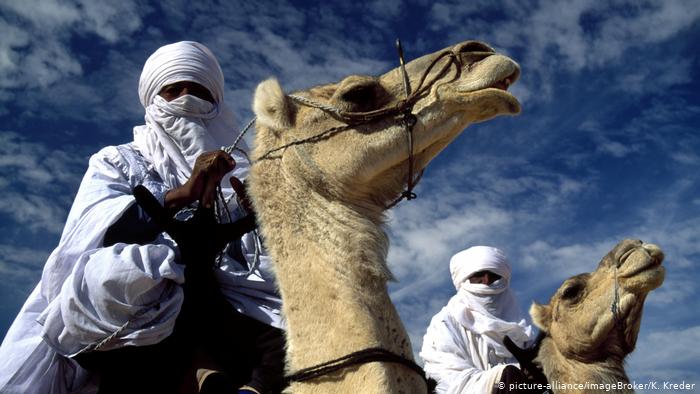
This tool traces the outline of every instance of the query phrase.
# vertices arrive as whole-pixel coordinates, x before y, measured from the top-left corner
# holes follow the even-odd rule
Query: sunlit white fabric
[[[145,125],[134,127],[134,140],[136,145],[149,162],[153,163],[157,171],[169,187],[173,188],[184,184],[191,174],[195,159],[202,153],[230,145],[235,141],[236,123],[232,113],[224,101],[224,78],[219,65],[213,54],[202,44],[190,41],[182,41],[159,48],[145,63],[139,82],[139,97],[146,111],[145,118]],[[195,96],[185,95],[169,102],[157,94],[169,84],[183,81],[195,82],[205,87],[211,93],[216,103],[211,103]],[[234,152],[234,160],[238,163],[233,175],[244,179],[248,168],[242,156]],[[232,191],[226,177],[221,185],[227,197],[231,195]],[[248,150],[242,140],[238,146],[244,150]]]
[[[59,244],[47,260],[41,279],[10,328],[0,348],[0,393],[89,393],[97,391],[92,376],[69,357],[87,349],[107,350],[126,345],[143,346],[160,342],[172,332],[183,298],[184,271],[175,243],[162,234],[154,241],[145,245],[119,243],[105,247],[103,241],[106,232],[135,202],[132,191],[135,186],[144,185],[162,204],[166,191],[187,181],[195,159],[200,153],[231,144],[235,138],[234,120],[223,101],[223,76],[216,60],[204,46],[189,41],[166,46],[149,59],[140,80],[139,94],[146,109],[146,124],[134,128],[134,143],[103,149],[92,157],[69,215]],[[264,253],[251,270],[247,263],[253,261],[256,240],[249,234],[241,239],[239,253],[246,261],[237,261],[228,256],[215,273],[224,294],[238,312],[279,328],[283,326],[280,311],[281,300],[277,294],[269,259]],[[163,86],[176,81],[194,81],[208,88],[216,100],[216,105],[188,95],[169,102],[156,95]],[[227,182],[231,174],[244,179],[249,166],[243,155],[235,152],[236,170],[224,177],[224,195],[229,198],[233,192]],[[243,213],[232,198],[228,207],[234,221]]]
[[[509,286],[511,273],[511,268],[504,254],[499,249],[483,246],[477,246],[458,253],[450,260],[450,272],[457,292],[440,312],[433,317],[425,335],[420,356],[424,359],[426,373],[438,381],[437,392],[442,393],[490,393],[500,378],[503,368],[509,363],[515,362],[510,353],[502,344],[505,334],[522,347],[533,338],[533,331],[520,310]],[[490,271],[502,277],[490,285],[469,283],[468,277],[479,271]]]
[[[144,184],[161,202],[166,189],[157,174],[141,162],[125,157],[123,153],[136,151],[108,147],[92,157],[66,222],[60,242],[46,262],[41,280],[16,318],[0,348],[0,392],[21,393],[62,393],[77,390],[90,390],[88,373],[67,357],[106,338],[132,318],[130,311],[138,310],[141,316],[127,325],[117,338],[105,345],[105,350],[119,344],[143,345],[155,343],[170,335],[182,300],[182,288],[171,284],[184,282],[183,268],[173,259],[172,244],[163,239],[151,245],[126,247],[123,243],[103,248],[102,241],[106,230],[135,202],[130,190],[138,184]],[[124,304],[123,308],[112,311],[110,306]],[[146,289],[158,289],[164,292],[160,293]]]
[[[504,254],[496,248],[485,246],[476,246],[460,252],[453,256],[450,262],[450,270],[457,293],[447,304],[448,311],[466,329],[482,336],[484,341],[494,350],[499,357],[510,357],[511,355],[502,344],[503,337],[507,335],[517,343],[522,343],[532,338],[532,328],[526,321],[526,317],[521,311],[510,287],[509,288],[512,270]],[[470,283],[468,278],[479,271],[489,271],[497,274],[502,277],[490,285]]]
[[[159,47],[146,61],[140,77],[138,90],[140,102],[144,108],[148,107],[163,87],[176,82],[185,81],[190,81],[198,83],[208,89],[217,104],[221,104],[224,99],[224,76],[218,62],[212,52],[205,46],[197,42],[189,41],[183,41]]]

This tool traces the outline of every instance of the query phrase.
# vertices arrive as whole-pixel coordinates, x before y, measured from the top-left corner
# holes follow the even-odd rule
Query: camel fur
[[[624,240],[604,257],[595,271],[574,276],[566,280],[552,297],[547,305],[532,304],[530,311],[533,321],[546,335],[541,344],[536,361],[542,366],[544,374],[556,393],[581,393],[607,390],[579,390],[573,384],[591,383],[617,385],[619,381],[627,385],[629,381],[624,369],[624,358],[634,350],[641,322],[643,305],[648,293],[662,285],[666,271],[661,264],[665,256],[658,246],[635,240]],[[618,283],[617,289],[619,314],[617,320],[611,310],[615,298],[616,278]],[[608,392],[617,393],[633,393],[629,387],[621,387]]]
[[[386,282],[392,278],[385,261],[389,244],[384,228],[386,206],[399,195],[407,179],[408,146],[406,132],[400,120],[393,116],[354,126],[340,133],[275,150],[294,141],[300,141],[345,123],[331,112],[303,105],[287,96],[277,81],[273,79],[260,83],[255,94],[256,134],[249,188],[265,244],[273,260],[287,326],[287,368],[290,373],[366,348],[380,347],[413,360],[409,338],[389,297]],[[470,124],[485,121],[499,115],[520,113],[520,104],[506,89],[519,77],[519,65],[480,42],[468,41],[446,48],[460,60],[459,73],[452,67],[418,100],[413,109],[417,122],[414,128],[415,172],[421,170]],[[300,383],[293,383],[287,390],[294,393],[426,393],[425,382],[417,373],[399,364],[373,362]],[[314,87],[294,94],[346,111],[361,112],[395,105],[405,97],[400,69],[396,68],[378,77],[350,76],[337,83]],[[411,61],[405,68],[414,87],[440,51]],[[427,79],[438,77],[439,67],[434,67]]]

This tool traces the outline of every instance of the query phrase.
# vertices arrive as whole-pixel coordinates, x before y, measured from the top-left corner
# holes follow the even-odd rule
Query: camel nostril
[[[657,245],[651,244],[644,244],[643,247],[654,261],[658,263],[662,262],[664,260],[665,256],[663,252]]]

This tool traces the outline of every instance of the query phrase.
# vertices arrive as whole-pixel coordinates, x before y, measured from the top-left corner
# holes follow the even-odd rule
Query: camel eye
[[[573,284],[568,286],[563,290],[561,294],[561,298],[568,301],[574,301],[574,300],[578,299],[582,292],[583,288],[583,286],[579,284]]]
[[[343,93],[342,100],[347,101],[358,104],[360,104],[364,102],[373,101],[375,94],[375,86],[369,85],[361,85],[353,88]]]
[[[380,108],[391,98],[383,86],[374,77],[351,77],[342,82],[340,86],[333,96],[332,101],[336,103],[342,108],[348,111],[357,112],[364,112],[374,110]]]

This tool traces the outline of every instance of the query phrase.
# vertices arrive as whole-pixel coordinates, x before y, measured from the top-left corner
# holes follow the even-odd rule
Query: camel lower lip
[[[621,278],[625,278],[632,277],[640,273],[657,267],[661,265],[661,261],[652,260],[650,263],[643,265],[643,266],[633,270],[633,271],[620,275]]]

